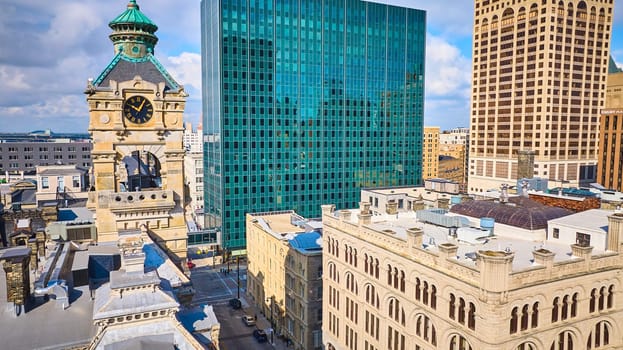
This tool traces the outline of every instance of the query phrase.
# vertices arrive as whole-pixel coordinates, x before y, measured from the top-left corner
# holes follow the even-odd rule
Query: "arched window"
[[[358,287],[355,278],[353,274],[349,272],[347,272],[346,279],[347,289],[356,295],[358,294]]]
[[[606,321],[599,321],[595,326],[593,330],[589,336],[587,343],[587,349],[600,348],[609,345],[609,338],[611,333],[611,329],[610,324]]]
[[[562,300],[562,306],[561,319],[563,320],[567,319],[568,315],[569,298],[568,295],[565,295]]]
[[[344,261],[348,263],[350,263],[350,259],[352,255],[351,250],[351,248],[346,244],[344,244],[344,252],[345,250],[344,257]]]
[[[400,291],[404,293],[405,291],[405,272],[401,270],[400,275]]]
[[[353,263],[354,267],[357,267],[357,249],[353,249]]]
[[[465,324],[465,306],[466,308],[465,302],[463,298],[459,298],[459,303],[458,318],[458,322],[462,324]]]
[[[558,304],[560,300],[560,298],[556,297],[555,296],[554,301],[552,304],[552,323],[554,322],[558,322]]]
[[[533,343],[529,342],[524,342],[526,343],[523,343],[518,346],[517,346],[516,350],[535,350],[537,349],[535,345]]]
[[[591,294],[589,306],[589,311],[592,312],[590,313],[595,312],[596,308],[597,290],[598,289],[594,288],[591,290]]]
[[[607,306],[608,309],[612,308],[614,306],[613,302],[614,294],[614,285],[610,285],[609,290],[608,288]]]
[[[391,265],[387,265],[387,283],[390,287],[392,284],[392,267]]]
[[[429,294],[428,287],[428,283],[425,281],[423,284],[423,292],[422,297],[422,301],[426,306],[428,303],[428,296],[429,298],[428,292]]]
[[[476,310],[475,309],[475,305],[471,302],[469,303],[468,320],[468,328],[472,330],[475,330],[475,324],[476,320],[475,315]]]
[[[145,189],[162,188],[161,167],[159,159],[153,154],[147,151],[137,150],[126,156],[121,160],[122,164],[119,166],[121,175],[120,178],[120,187],[121,191],[138,191]]]
[[[569,331],[564,331],[560,333],[559,333],[556,338],[552,343],[550,349],[551,350],[574,350],[573,336],[571,332]]]
[[[531,327],[534,328],[538,327],[538,317],[539,313],[538,311],[539,303],[537,302],[536,301],[533,305],[532,309],[531,322]]]
[[[432,309],[436,309],[436,289],[435,285],[431,285],[431,290],[430,305]]]
[[[579,293],[574,293],[572,297],[571,304],[571,317],[576,317],[577,313],[578,294]]]
[[[427,316],[423,315],[418,315],[416,318],[416,335],[432,345],[436,345],[436,331],[434,326],[431,321]]]
[[[369,266],[368,255],[366,254],[364,254],[364,269],[365,273],[368,273],[369,271]]]
[[[395,298],[391,298],[389,302],[389,309],[388,311],[389,317],[402,324],[403,325],[405,325],[405,319],[406,319],[404,310],[400,305],[399,301]]]
[[[449,305],[449,318],[450,318],[454,320],[456,316],[456,297],[451,292],[450,296]]]
[[[399,285],[399,272],[397,268],[394,268],[393,273],[393,287],[396,289],[398,289]]]
[[[374,267],[375,271],[375,278],[378,279],[379,279],[379,263],[378,259],[375,259],[375,263]]]
[[[528,304],[525,304],[522,309],[521,324],[521,330],[526,330],[528,327],[528,320],[529,316],[528,314],[529,308]]]
[[[511,312],[510,327],[510,331],[509,329],[510,334],[513,334],[517,332],[518,330],[518,307],[514,307]]]
[[[422,300],[421,299],[421,292],[420,287],[421,289],[420,283],[421,283],[419,278],[416,278],[415,289],[415,299],[418,301]]]
[[[367,285],[366,286],[366,302],[374,307],[378,309],[380,304],[379,301],[379,297],[375,290],[375,289],[374,285],[369,284]]]
[[[603,310],[604,309],[606,293],[606,289],[605,287],[601,287],[599,293],[599,299],[598,308],[599,310]]]
[[[472,350],[472,348],[467,339],[460,335],[456,334],[451,337],[450,342],[449,350]]]

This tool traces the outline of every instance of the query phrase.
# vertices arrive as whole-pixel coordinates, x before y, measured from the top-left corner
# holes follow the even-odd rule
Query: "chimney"
[[[438,208],[443,209],[449,209],[449,205],[450,199],[448,198],[438,198],[437,200],[437,204]]]
[[[623,213],[615,213],[612,215],[608,216],[608,230],[607,235],[606,250],[611,251],[620,251],[621,242],[623,233]]]
[[[368,202],[363,201],[359,203],[360,205],[360,210],[361,214],[370,214],[370,208],[371,204]]]
[[[423,235],[423,231],[421,228],[415,227],[413,228],[409,228],[406,230],[407,234],[407,239],[408,249],[421,248],[422,248]]]
[[[521,184],[521,194],[522,196],[527,198],[528,196],[528,191],[529,185],[528,181],[524,180],[523,180]]]
[[[342,209],[344,210],[340,210],[339,213],[340,220],[345,221],[347,221],[351,219],[351,211],[347,209]]]
[[[420,194],[417,199],[413,202],[412,209],[413,207],[413,211],[424,210],[425,208],[424,200],[421,194]]]
[[[372,215],[370,211],[370,203],[366,202],[360,202],[360,213],[358,214],[359,224],[362,225],[366,225],[371,223],[371,219]]]
[[[335,210],[335,205],[331,204],[327,204],[325,205],[321,205],[322,216],[323,215],[331,215]]]
[[[508,184],[505,184],[505,183],[501,185],[501,191],[499,201],[500,199],[500,203],[507,203],[508,201]]]
[[[484,250],[477,251],[477,266],[480,271],[480,288],[486,291],[497,293],[504,292],[508,290],[510,278],[510,274],[512,271],[512,265],[514,257],[514,253],[512,252]]]
[[[394,199],[392,199],[388,201],[386,205],[386,213],[390,215],[394,215],[397,214],[397,210],[398,204]]]

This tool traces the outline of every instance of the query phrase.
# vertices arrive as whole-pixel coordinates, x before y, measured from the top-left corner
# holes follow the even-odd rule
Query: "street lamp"
[[[239,256],[237,256],[237,298],[240,299],[240,265]]]
[[[273,309],[274,295],[265,301],[270,302],[270,315],[271,333],[271,344],[274,344],[274,338],[273,336],[274,332],[274,328]]]

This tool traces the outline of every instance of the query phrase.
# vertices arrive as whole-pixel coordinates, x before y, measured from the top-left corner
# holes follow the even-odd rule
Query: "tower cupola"
[[[136,0],[130,0],[125,11],[110,22],[109,26],[113,31],[109,37],[114,44],[115,54],[121,53],[131,58],[140,58],[145,56],[154,52],[154,47],[158,40],[157,36],[154,34],[158,28],[148,17],[141,12]]]

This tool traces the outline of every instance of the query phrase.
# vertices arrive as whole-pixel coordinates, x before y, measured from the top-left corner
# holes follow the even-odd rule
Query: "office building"
[[[20,140],[0,140],[0,172],[8,174],[16,174],[14,173],[34,175],[36,172],[36,167],[56,164],[77,165],[88,169],[92,166],[91,155],[92,143],[88,140],[73,140],[65,138],[59,139],[52,138],[44,141]]]
[[[552,349],[556,350],[610,348],[623,348],[620,320],[623,316],[623,304],[620,299],[621,273],[623,266],[623,215],[612,211],[592,210],[552,220],[548,228],[549,236],[540,243],[523,237],[508,237],[503,229],[491,231],[467,227],[453,231],[445,227],[419,222],[414,212],[392,213],[390,206],[385,215],[372,215],[369,203],[361,203],[360,208],[338,210],[332,205],[323,206],[323,271],[323,340],[326,349],[381,349],[395,350],[408,349],[491,350],[505,349],[522,350]]]
[[[461,127],[457,127],[459,128],[455,128],[448,130],[444,130],[440,135],[440,143],[443,145],[457,144],[464,145],[468,145],[469,135],[469,128]]]
[[[345,206],[357,205],[361,187],[414,185],[421,181],[422,140],[426,20],[424,11],[357,0],[339,1],[206,1],[202,2],[202,48],[205,151],[205,195],[206,227],[222,233],[222,244],[227,250],[246,246],[244,218],[247,212],[293,210],[306,217],[320,217],[320,204],[332,202]]]
[[[601,110],[600,145],[597,178],[597,182],[608,189],[612,189],[619,191],[623,191],[623,160],[622,156],[623,146],[623,72],[608,74],[608,82],[606,94],[606,104],[605,108]]]
[[[423,157],[422,166],[422,176],[424,180],[438,177],[439,157],[439,148],[440,144],[439,140],[440,132],[440,127],[424,127],[424,131],[422,153]]]
[[[534,151],[534,176],[569,181],[569,186],[587,185],[595,181],[598,154],[599,114],[604,105],[613,9],[613,2],[601,0],[546,1],[538,0],[520,0],[512,2],[493,0],[476,0],[473,39],[473,76],[470,124],[471,133],[470,138],[468,191],[473,193],[499,187],[503,183],[514,183],[518,176],[517,151]]]
[[[203,218],[204,196],[203,175],[204,171],[203,166],[203,154],[202,129],[200,124],[195,130],[191,123],[185,123],[184,138],[185,157],[184,158],[184,169],[185,183],[188,188],[187,209],[187,215],[194,221],[202,227],[204,222]]]
[[[321,333],[322,315],[322,256],[321,235],[322,227],[320,221],[307,220],[292,211],[256,213],[246,215],[248,238],[247,257],[248,255],[247,292],[256,306],[260,308],[276,332],[284,334],[293,342],[293,348],[298,350],[311,349],[322,349]]]

